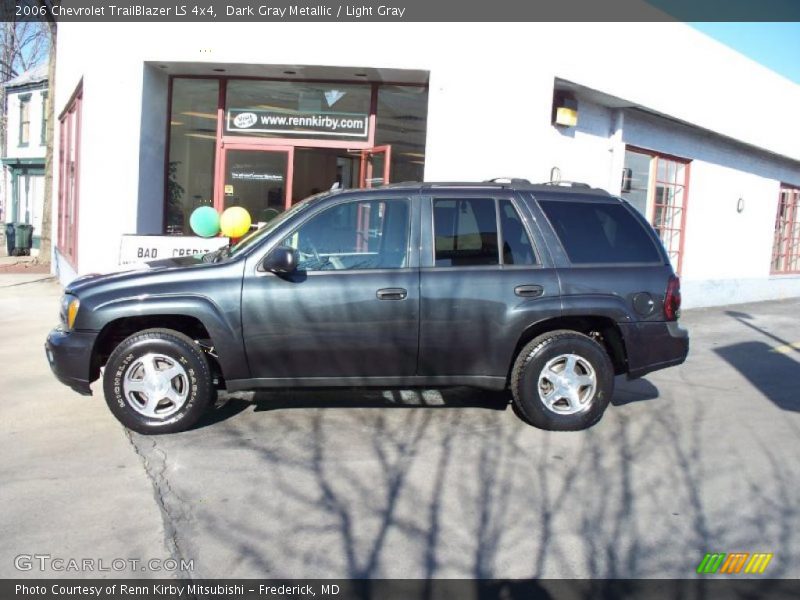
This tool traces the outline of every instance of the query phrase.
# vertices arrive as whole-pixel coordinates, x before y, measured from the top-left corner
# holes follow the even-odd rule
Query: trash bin
[[[14,251],[15,243],[15,228],[14,223],[7,223],[6,225],[5,232],[7,252],[7,256],[12,256]]]
[[[32,245],[32,238],[33,226],[25,223],[15,223],[15,247],[14,251],[18,256],[22,255],[26,256],[29,255]]]

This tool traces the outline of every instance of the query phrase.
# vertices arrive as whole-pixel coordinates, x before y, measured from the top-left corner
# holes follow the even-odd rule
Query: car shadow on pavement
[[[461,387],[435,389],[360,389],[346,388],[303,390],[274,390],[228,394],[222,392],[215,406],[198,424],[195,429],[206,427],[233,417],[252,406],[255,412],[298,409],[355,408],[482,408],[501,411],[507,409],[511,403],[510,391],[492,391]],[[617,406],[659,398],[658,388],[645,379],[628,380],[624,377],[618,377],[615,383],[615,389],[611,404]]]
[[[776,349],[765,343],[752,341],[739,343],[713,349],[716,353],[744,376],[752,385],[777,406],[783,410],[800,412],[800,364],[786,353]]]
[[[251,407],[256,412],[295,409],[358,408],[482,408],[501,411],[509,406],[511,395],[506,391],[491,391],[460,387],[437,389],[360,389],[346,388],[303,390],[274,390],[228,394],[222,392],[214,408],[199,422],[195,429],[206,427],[228,419]]]
[[[614,406],[623,406],[632,403],[650,400],[659,398],[659,391],[652,383],[645,379],[628,379],[624,376],[617,376],[615,383],[615,388],[611,403]]]

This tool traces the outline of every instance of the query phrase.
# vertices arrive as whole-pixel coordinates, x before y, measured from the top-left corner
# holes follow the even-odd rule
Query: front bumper
[[[628,374],[630,378],[637,378],[654,371],[678,365],[684,362],[688,354],[689,348],[689,333],[675,321],[663,321],[661,322],[645,322],[620,324],[625,341],[628,361]]]
[[[57,327],[49,333],[45,345],[46,355],[51,369],[58,380],[82,395],[91,395],[90,382],[92,349],[98,334],[94,332],[73,331],[68,333]]]

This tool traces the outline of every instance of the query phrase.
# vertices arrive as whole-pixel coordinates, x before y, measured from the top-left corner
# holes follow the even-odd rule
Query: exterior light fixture
[[[743,197],[739,197],[737,203],[736,209],[738,213],[742,213],[744,209],[745,202]]]
[[[576,127],[578,120],[578,104],[576,98],[570,93],[560,91],[556,91],[554,95],[553,110],[553,123],[558,126],[567,127]]]

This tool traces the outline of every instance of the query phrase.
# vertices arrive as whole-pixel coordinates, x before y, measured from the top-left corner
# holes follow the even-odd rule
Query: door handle
[[[514,291],[517,296],[524,297],[533,298],[538,297],[543,295],[544,293],[543,287],[539,285],[521,285],[516,287],[515,287]]]
[[[376,297],[381,300],[404,300],[407,296],[407,290],[402,288],[385,288],[377,290]]]

